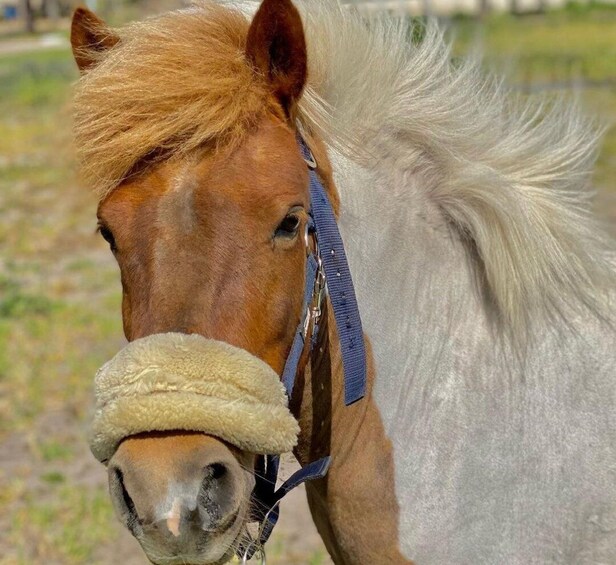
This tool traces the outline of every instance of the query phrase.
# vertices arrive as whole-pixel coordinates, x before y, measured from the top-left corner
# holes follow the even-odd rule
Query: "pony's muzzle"
[[[121,520],[139,541],[151,561],[159,565],[225,563],[238,548],[247,523],[252,490],[255,484],[254,465],[256,454],[274,454],[290,451],[297,441],[298,424],[288,408],[286,392],[277,373],[268,365],[245,350],[197,335],[169,333],[151,335],[131,342],[98,371],[95,382],[96,406],[90,437],[92,453],[108,466],[110,490],[114,505]]]
[[[201,433],[168,432],[131,437],[123,441],[109,462],[108,469],[110,492],[116,512],[122,521],[137,538],[152,561],[161,564],[179,563],[197,557],[201,563],[216,563],[228,553],[241,531],[247,511],[249,495],[253,487],[253,480],[246,455],[233,451],[221,441]]]

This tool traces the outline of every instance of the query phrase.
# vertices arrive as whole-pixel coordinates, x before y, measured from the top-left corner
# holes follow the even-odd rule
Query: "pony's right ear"
[[[106,23],[85,7],[78,7],[75,11],[73,15],[71,27],[71,44],[74,58],[80,71],[83,73],[99,61],[100,57],[97,55],[102,51],[109,49],[119,42],[119,38],[106,24]]]
[[[306,81],[307,65],[306,43],[300,14],[290,0],[263,0],[249,28],[246,44],[246,56],[255,69],[266,79],[273,93],[277,97],[287,114],[291,115],[293,106],[300,97]]]

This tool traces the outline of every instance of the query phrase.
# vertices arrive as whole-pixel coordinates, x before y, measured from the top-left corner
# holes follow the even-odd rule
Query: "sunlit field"
[[[70,85],[77,77],[64,32],[59,33],[63,44],[46,48],[14,47],[20,37],[0,35],[0,463],[0,564],[146,564],[137,544],[116,522],[106,492],[105,471],[89,453],[84,435],[92,405],[92,379],[96,369],[124,344],[120,313],[120,286],[118,270],[103,240],[95,232],[95,198],[74,178],[70,142]],[[503,70],[522,96],[563,95],[576,99],[606,130],[594,178],[597,193],[597,208],[615,232],[616,214],[616,10],[598,9],[590,10],[572,9],[542,16],[512,17],[494,15],[481,24],[468,19],[451,20],[456,55],[480,46],[486,55],[486,67]],[[286,503],[278,532],[268,546],[268,564],[311,565],[331,563],[312,527],[300,493]]]

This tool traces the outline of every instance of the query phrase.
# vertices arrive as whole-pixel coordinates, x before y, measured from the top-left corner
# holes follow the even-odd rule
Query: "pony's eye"
[[[117,249],[115,240],[113,235],[111,231],[107,226],[103,225],[99,225],[98,230],[102,236],[109,245],[112,252],[115,252]]]
[[[293,214],[288,214],[282,221],[277,228],[275,232],[275,237],[279,237],[288,238],[294,237],[297,233],[300,225],[300,219],[297,215]]]

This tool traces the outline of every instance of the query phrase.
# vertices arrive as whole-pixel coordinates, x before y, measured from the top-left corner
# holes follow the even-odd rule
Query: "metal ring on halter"
[[[314,225],[310,219],[306,223],[304,233],[304,239],[306,251],[306,256],[311,256],[309,255],[314,254],[318,257],[319,255],[318,242],[314,233]],[[311,247],[310,242],[310,237],[311,233],[313,235],[314,251]]]
[[[280,500],[278,500],[267,512],[263,518],[258,530],[257,535],[257,540],[261,540],[262,536],[265,526],[268,521],[269,515],[279,506]],[[261,559],[261,565],[266,565],[266,555],[263,546],[258,546],[256,550],[254,555],[259,555]],[[241,563],[243,565],[247,564],[248,560],[248,553],[251,546],[255,544],[256,540],[253,539],[246,547],[243,554]]]
[[[310,231],[310,223],[308,220],[305,225],[304,235],[304,239],[306,251],[306,256],[309,256],[311,252],[310,247],[309,237]]]
[[[256,550],[256,551],[253,557],[258,556],[260,557],[261,561],[261,565],[266,565],[266,555],[264,549],[261,547]],[[249,545],[243,555],[241,563],[242,565],[246,565],[248,562],[248,548],[251,546]]]
[[[303,157],[310,170],[316,170],[317,168],[317,164],[311,150],[306,146],[307,153],[308,154]]]
[[[306,142],[306,137],[304,128],[300,120],[296,120],[296,125],[299,135],[303,142],[303,146],[307,154],[303,155],[304,160],[308,166],[312,170],[317,170],[317,163],[314,157],[312,152],[308,146]]]

